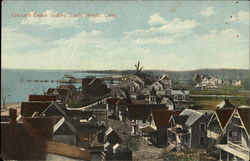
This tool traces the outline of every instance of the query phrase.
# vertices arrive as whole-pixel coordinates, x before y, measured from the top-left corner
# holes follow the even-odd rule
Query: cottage
[[[199,148],[205,148],[207,143],[207,131],[206,127],[208,122],[208,119],[206,115],[200,112],[194,110],[188,109],[183,110],[178,116],[174,115],[171,116],[170,120],[171,126],[168,130],[168,142],[178,150],[180,150],[187,147],[190,148],[194,147]]]
[[[171,95],[170,93],[171,99],[172,97],[175,103],[175,109],[184,109],[189,108],[189,106],[194,102],[190,101],[189,100],[189,91],[177,90],[171,90]]]
[[[171,90],[171,94],[172,98],[174,98],[176,100],[188,100],[189,98],[189,91],[177,90]]]
[[[130,79],[127,80],[123,81],[122,81],[120,85],[121,88],[127,89],[130,95],[135,95],[139,93],[142,88],[139,83]]]
[[[76,128],[69,120],[64,117],[60,117],[62,118],[54,125],[53,130],[53,139],[54,141],[63,143],[71,145],[78,145],[78,136]]]
[[[129,76],[129,80],[131,80],[139,84],[140,88],[143,88],[145,84],[145,82],[139,77],[135,75],[134,75],[130,77]]]
[[[169,121],[172,115],[174,115],[178,116],[181,112],[182,111],[164,110],[152,110],[152,112],[153,120],[151,125],[156,131],[151,137],[152,140],[154,144],[156,144],[158,146],[163,147],[167,145],[167,127],[168,129],[171,125]]]
[[[121,121],[123,120],[123,116],[125,116],[127,112],[127,105],[129,101],[128,99],[113,98],[109,98],[106,100],[106,104],[107,116],[110,117],[114,117],[115,119],[119,119]]]
[[[224,140],[220,140],[218,144],[215,146],[219,149],[220,153],[220,160],[237,160],[242,161],[240,160],[248,161],[250,158],[249,159],[250,149],[250,128],[249,124],[250,116],[250,108],[238,108],[234,110],[234,111],[226,125],[224,128],[225,138]]]
[[[101,79],[93,77],[88,77],[83,79],[82,80],[82,93],[86,95],[94,95],[98,96],[103,95],[109,92],[110,91],[107,87],[107,86]]]
[[[8,160],[48,160],[52,159],[59,160],[70,160],[68,159],[77,160],[74,158],[86,160],[90,160],[90,156],[87,150],[83,148],[82,149],[76,146],[50,141],[53,133],[53,126],[55,119],[47,118],[22,118],[21,122],[16,122],[12,121],[13,123],[8,122],[2,123],[1,121],[1,158]],[[12,120],[16,120],[16,118],[11,118]]]
[[[212,115],[208,123],[207,128],[207,135],[211,142],[212,143],[216,142],[219,138],[220,137],[224,135],[225,131],[225,127],[228,125],[229,121],[231,118],[235,109],[225,108],[227,109],[216,109],[214,113]]]
[[[151,125],[153,117],[152,119],[152,116],[151,111],[153,110],[162,109],[166,109],[166,107],[165,105],[157,104],[130,104],[132,105],[128,105],[128,115],[130,122],[129,122],[131,129],[131,134],[134,135],[142,135],[142,129],[146,127]]]
[[[164,89],[172,89],[172,81],[168,76],[167,74],[164,74],[160,79],[159,81],[163,84]]]
[[[150,90],[155,89],[157,91],[165,90],[164,89],[163,84],[159,81],[154,82],[151,86],[150,84]]]
[[[40,113],[40,116],[46,117],[51,116],[67,116],[65,110],[64,106],[63,108],[62,106],[64,105],[60,105],[54,102],[52,102],[47,108],[43,110],[44,111]]]
[[[64,103],[67,103],[72,101],[72,94],[69,89],[65,88],[60,88],[62,89],[56,88],[49,88],[47,92],[47,95],[51,95],[56,96],[57,100],[58,100]]]
[[[128,98],[128,96],[124,88],[114,87],[116,88],[112,88],[111,91],[111,97],[114,98]]]
[[[168,110],[175,110],[175,106],[174,101],[171,97],[162,97],[160,103],[161,104],[165,104]]]
[[[102,153],[102,159],[103,161],[108,160],[124,160],[128,161],[132,160],[132,151],[130,149],[122,147],[119,143],[116,144],[112,146],[108,141],[104,146],[104,151]]]
[[[120,139],[117,133],[110,127],[109,127],[107,131],[105,133],[106,141],[110,143],[112,145],[114,145],[120,142]]]

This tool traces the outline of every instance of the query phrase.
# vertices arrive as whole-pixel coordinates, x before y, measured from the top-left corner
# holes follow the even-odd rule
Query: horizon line
[[[46,71],[79,71],[92,72],[90,71],[94,72],[98,71],[102,72],[109,71],[118,71],[116,72],[123,71],[135,71],[135,69],[107,69],[103,70],[97,69],[90,69],[86,70],[76,69],[25,69],[9,68],[1,68],[1,70],[29,70]],[[175,70],[159,69],[145,69],[142,71],[160,71],[177,72],[190,72],[200,70],[249,70],[250,72],[250,69],[244,68],[197,68],[199,69],[182,70]]]

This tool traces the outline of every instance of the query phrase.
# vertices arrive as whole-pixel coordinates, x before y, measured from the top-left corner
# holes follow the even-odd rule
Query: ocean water
[[[84,78],[88,76],[92,76],[101,77],[105,76],[106,74],[91,73],[76,71],[63,71],[41,70],[22,70],[6,69],[2,69],[1,72],[1,102],[2,104],[4,97],[6,103],[17,103],[27,101],[30,94],[42,94],[45,92],[47,92],[48,88],[55,88],[62,84],[55,82],[51,82],[51,80],[58,80],[63,79],[63,78],[65,74],[69,74],[77,78]],[[48,80],[48,82],[32,82],[35,80]],[[75,86],[78,87],[82,84],[76,82]],[[31,82],[27,81],[29,80],[34,80]]]

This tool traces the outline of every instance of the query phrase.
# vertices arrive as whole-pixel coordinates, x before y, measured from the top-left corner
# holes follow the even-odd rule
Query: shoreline
[[[17,113],[19,116],[20,111],[21,103],[9,103],[5,104],[6,108],[3,108],[1,103],[1,116],[4,116],[9,115],[9,110],[7,109],[14,108],[12,109],[17,109]]]

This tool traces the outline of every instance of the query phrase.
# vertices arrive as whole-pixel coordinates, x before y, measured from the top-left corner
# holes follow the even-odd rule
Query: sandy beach
[[[17,109],[17,113],[19,116],[20,112],[21,103],[9,103],[11,104],[6,104],[5,107],[7,107],[3,109],[2,107],[2,103],[1,106],[1,116],[8,115],[9,115],[9,110],[7,109],[14,108],[12,109]]]

